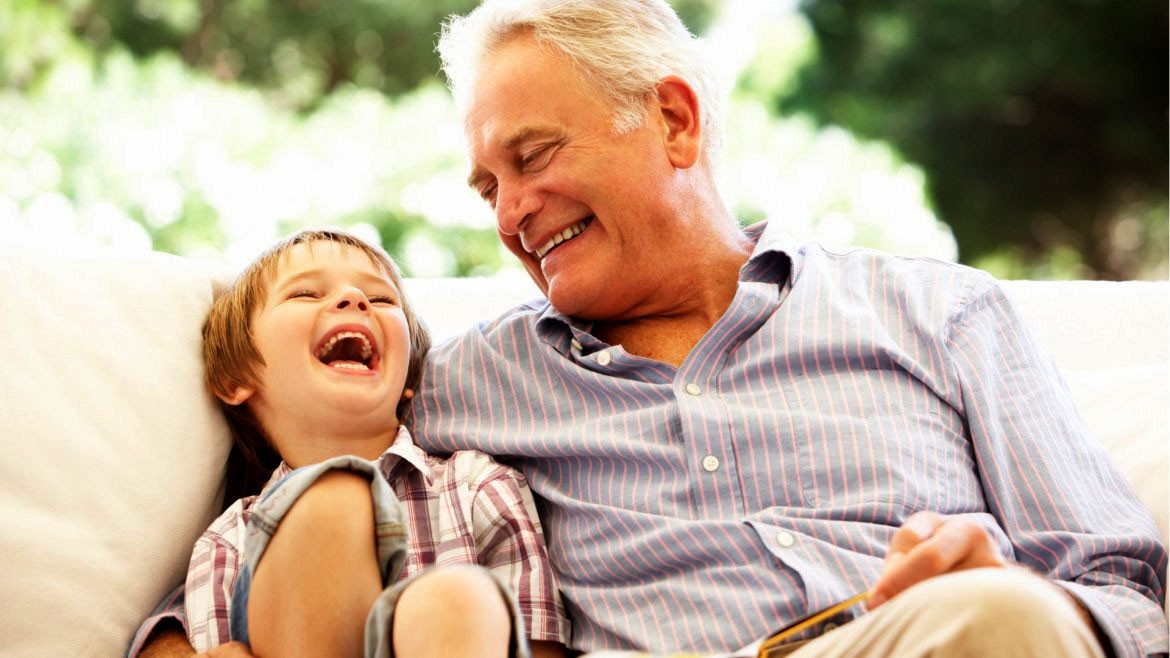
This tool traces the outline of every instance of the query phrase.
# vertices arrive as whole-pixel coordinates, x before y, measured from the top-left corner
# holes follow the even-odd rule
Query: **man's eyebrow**
[[[524,127],[501,142],[502,151],[510,151],[527,142],[545,139],[557,138],[561,134],[557,130],[549,128]],[[476,188],[481,181],[490,177],[490,173],[479,167],[475,167],[466,181],[469,187]]]

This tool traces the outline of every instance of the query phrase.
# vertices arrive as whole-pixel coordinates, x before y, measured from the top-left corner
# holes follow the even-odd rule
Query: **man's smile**
[[[593,216],[590,216],[554,234],[541,246],[536,249],[531,251],[538,259],[542,259],[557,246],[574,238],[579,235],[593,220]]]

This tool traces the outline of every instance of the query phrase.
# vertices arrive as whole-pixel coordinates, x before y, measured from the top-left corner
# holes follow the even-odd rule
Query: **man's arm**
[[[961,411],[968,424],[972,455],[988,509],[1011,543],[1013,559],[1067,591],[1092,618],[1094,629],[1120,657],[1164,652],[1167,634],[1162,608],[1167,558],[1152,518],[1098,444],[1089,436],[1058,370],[999,286],[992,282],[975,291],[951,316],[940,346],[955,372],[953,407]],[[984,557],[989,556],[987,540],[969,529],[948,529],[954,519],[947,519],[938,533],[966,535],[971,547]],[[976,557],[963,555],[956,563]]]

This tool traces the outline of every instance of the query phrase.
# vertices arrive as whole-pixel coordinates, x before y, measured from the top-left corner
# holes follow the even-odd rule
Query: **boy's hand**
[[[982,567],[1005,567],[1009,564],[1000,553],[989,534],[979,525],[971,521],[930,512],[918,512],[911,516],[892,538],[882,572],[874,585],[867,607],[872,610],[909,587],[928,578],[956,571]]]

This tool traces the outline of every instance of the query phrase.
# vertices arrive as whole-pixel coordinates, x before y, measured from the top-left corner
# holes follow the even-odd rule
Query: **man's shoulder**
[[[903,255],[867,248],[836,249],[814,244],[807,244],[800,247],[801,259],[806,267],[817,269],[822,276],[828,275],[845,287],[866,285],[891,291],[920,290],[925,286],[931,286],[937,293],[939,286],[953,288],[956,294],[985,290],[998,284],[996,279],[988,272],[966,265],[929,256]]]
[[[535,298],[515,305],[494,317],[481,320],[438,344],[432,348],[428,358],[432,360],[442,360],[470,349],[507,342],[512,343],[519,339],[527,339],[535,336],[537,322],[551,309],[547,299]]]

